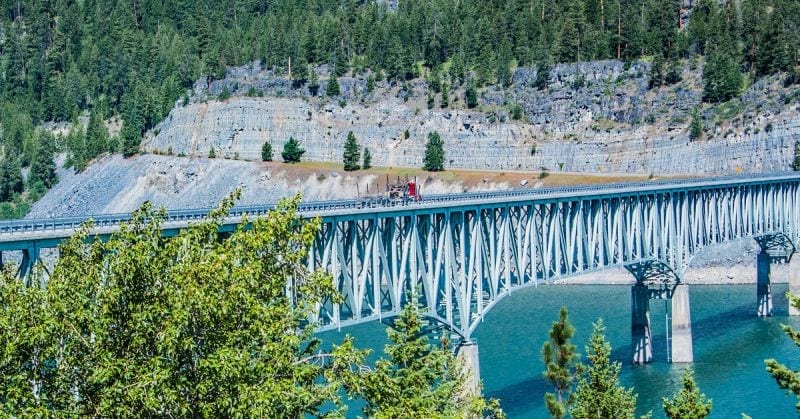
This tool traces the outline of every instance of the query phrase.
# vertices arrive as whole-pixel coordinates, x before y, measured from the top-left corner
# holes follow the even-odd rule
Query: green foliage
[[[209,150],[208,157],[209,158],[211,159],[216,158],[216,154],[213,145],[212,145]]]
[[[341,94],[339,85],[337,77],[332,74],[328,81],[325,92],[327,96],[331,97],[338,96]]]
[[[465,385],[465,376],[460,363],[449,347],[449,339],[443,335],[439,346],[430,345],[424,331],[426,324],[423,320],[417,298],[413,296],[394,321],[394,327],[387,330],[390,342],[385,348],[385,354],[389,357],[377,361],[374,367],[356,372],[343,368],[344,386],[350,396],[362,398],[366,402],[363,410],[366,417],[399,418],[414,418],[455,417],[473,418],[480,417],[505,418],[497,400],[487,401],[478,396],[471,395]]]
[[[318,77],[316,72],[314,69],[310,69],[310,76],[308,84],[309,91],[312,96],[316,96],[318,94],[319,88],[320,87]]]
[[[800,399],[800,372],[792,369],[784,364],[779,363],[775,358],[765,360],[766,370],[775,380],[779,387],[794,395]],[[782,329],[797,346],[800,346],[800,332],[788,325],[782,325]],[[800,309],[800,298],[787,292],[787,298],[793,307]],[[798,413],[800,413],[800,401],[795,406]]]
[[[21,194],[24,189],[23,179],[19,159],[6,155],[0,162],[0,202],[4,202],[11,201],[15,194]]]
[[[465,101],[468,108],[471,109],[475,108],[478,104],[477,91],[474,80],[470,80],[468,83],[465,94]]]
[[[60,247],[60,256],[44,287],[26,287],[8,271],[0,275],[0,339],[5,345],[0,357],[0,371],[5,379],[0,385],[0,411],[16,416],[72,416],[127,417],[131,416],[216,417],[287,417],[320,416],[329,400],[336,408],[342,407],[338,389],[342,388],[333,367],[360,355],[348,344],[324,353],[313,333],[314,324],[307,321],[315,304],[328,298],[341,302],[327,273],[306,271],[303,261],[320,225],[319,220],[301,221],[296,214],[299,198],[282,202],[265,218],[246,220],[227,238],[218,238],[217,232],[234,201],[230,198],[205,221],[193,225],[171,238],[161,237],[160,225],[166,214],[145,205],[110,241],[90,240],[87,227]],[[291,294],[287,294],[287,279],[292,279]],[[37,269],[34,283],[44,273]]]
[[[108,132],[99,113],[95,113],[91,115],[86,132],[86,152],[85,157],[90,160],[105,152],[109,151],[110,147],[109,145]]]
[[[368,148],[364,147],[363,157],[362,168],[366,170],[372,167],[371,160],[371,154]]]
[[[792,165],[793,170],[796,171],[800,171],[800,141],[796,141],[795,143],[794,152],[794,157]]]
[[[445,82],[442,86],[441,93],[441,98],[440,107],[444,109],[449,107],[449,87]]]
[[[444,170],[444,144],[438,132],[435,131],[428,134],[428,141],[426,145],[425,153],[423,163],[423,169],[427,171],[440,171]]]
[[[546,88],[549,81],[551,69],[550,65],[544,61],[537,64],[537,69],[536,78],[534,82],[534,86],[539,90],[542,90]]]
[[[371,93],[373,92],[375,88],[376,82],[374,74],[370,74],[367,79],[366,84],[366,89],[367,93]]]
[[[517,103],[512,106],[511,111],[511,116],[513,120],[521,120],[523,116],[523,110],[521,105]]]
[[[359,162],[361,155],[360,149],[355,136],[352,131],[350,131],[344,144],[343,161],[345,171],[354,171],[360,169]]]
[[[681,419],[685,418],[700,419],[704,419],[710,415],[712,406],[712,401],[706,399],[705,395],[700,392],[696,385],[691,368],[685,368],[682,380],[682,389],[671,399],[663,398],[663,406],[666,416],[671,419]]]
[[[692,140],[700,139],[703,134],[703,127],[702,118],[699,113],[698,109],[692,109],[692,120],[690,124],[689,131],[689,135]]]
[[[300,161],[302,156],[305,152],[305,150],[301,148],[298,141],[291,136],[288,141],[284,145],[282,153],[282,157],[285,163],[296,163]]]
[[[273,157],[273,152],[271,144],[269,142],[265,142],[262,146],[261,154],[262,160],[263,161],[272,161]]]
[[[558,322],[554,322],[549,333],[549,340],[543,345],[541,350],[543,363],[547,366],[543,376],[553,387],[556,393],[545,393],[545,403],[551,417],[558,419],[565,417],[572,400],[571,392],[575,381],[576,367],[579,357],[576,351],[576,347],[570,342],[575,332],[574,327],[569,323],[567,308],[563,306],[560,311],[560,317]]]
[[[574,401],[570,411],[571,416],[576,419],[617,418],[633,418],[637,396],[632,389],[626,389],[620,386],[618,378],[621,367],[620,362],[610,362],[611,347],[604,337],[605,328],[601,319],[595,325],[589,344],[586,348],[589,365],[580,367],[578,383],[573,395]]]
[[[49,190],[57,181],[55,169],[55,164],[53,160],[55,145],[52,135],[44,131],[40,131],[39,138],[30,166],[30,172],[28,178],[28,185],[34,185],[39,183]]]
[[[227,86],[225,86],[222,91],[218,94],[217,99],[219,101],[225,101],[230,98],[232,94]]]

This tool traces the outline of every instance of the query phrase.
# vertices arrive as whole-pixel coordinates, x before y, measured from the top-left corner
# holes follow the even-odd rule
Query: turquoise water
[[[543,367],[539,353],[551,324],[557,317],[559,308],[565,304],[569,309],[570,319],[577,329],[575,340],[582,353],[596,319],[602,316],[607,329],[606,336],[614,348],[611,358],[622,362],[621,382],[636,389],[640,414],[652,410],[656,418],[664,417],[660,399],[672,395],[679,386],[683,365],[666,363],[666,345],[663,301],[651,301],[654,362],[645,366],[631,365],[630,326],[630,286],[559,285],[525,289],[513,294],[501,302],[489,313],[473,335],[479,344],[481,371],[486,396],[500,398],[509,418],[548,418],[543,402],[543,394],[550,389],[541,377]],[[755,316],[756,285],[690,286],[696,379],[702,391],[714,402],[712,418],[739,418],[744,412],[755,418],[796,418],[795,396],[785,396],[765,370],[763,360],[772,356],[794,368],[800,368],[800,351],[779,328],[783,322],[800,327],[800,318],[787,317],[786,284],[774,285],[775,316],[763,319]],[[385,328],[379,322],[358,326],[345,331],[355,336],[359,345],[381,351],[385,342]],[[339,334],[327,332],[322,338],[336,340]],[[349,412],[356,416],[357,407]]]

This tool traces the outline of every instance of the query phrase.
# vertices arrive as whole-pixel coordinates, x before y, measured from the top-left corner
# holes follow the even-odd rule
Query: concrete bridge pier
[[[671,303],[672,313],[672,322],[671,361],[674,363],[689,363],[693,362],[693,352],[691,322],[690,302],[688,285],[684,284],[676,284],[672,292],[672,299]]]
[[[632,287],[632,297],[631,301],[632,309],[632,330],[633,364],[644,364],[652,361],[652,341],[649,304],[650,296],[649,286],[638,284]]]
[[[773,305],[771,292],[770,271],[770,255],[764,251],[763,251],[758,254],[756,260],[757,278],[757,315],[760,317],[772,316]]]
[[[789,265],[789,294],[796,296],[800,296],[800,255],[795,254],[790,260]],[[789,301],[789,316],[796,316],[800,315],[800,311]]]
[[[480,374],[479,355],[478,344],[472,341],[468,340],[462,342],[457,349],[457,359],[461,362],[466,384],[465,391],[466,395],[472,395],[477,396],[481,394]]]

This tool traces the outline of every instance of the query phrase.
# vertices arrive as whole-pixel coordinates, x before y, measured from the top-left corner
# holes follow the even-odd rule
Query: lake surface
[[[575,341],[582,355],[592,329],[592,322],[602,316],[607,329],[606,336],[613,346],[612,358],[622,362],[621,383],[639,393],[638,408],[640,414],[652,410],[656,418],[664,417],[661,402],[662,397],[670,397],[679,387],[684,365],[667,363],[664,301],[651,300],[654,362],[644,366],[631,365],[630,324],[630,287],[607,285],[551,285],[521,290],[506,298],[489,312],[474,334],[480,350],[481,375],[486,396],[500,398],[509,418],[548,418],[542,395],[551,389],[542,378],[543,364],[540,358],[540,349],[561,306],[566,305],[576,332]],[[785,396],[765,369],[763,359],[774,357],[795,369],[800,368],[800,350],[780,329],[782,322],[800,328],[800,318],[790,318],[784,293],[789,289],[786,284],[773,285],[774,317],[756,318],[756,285],[746,285],[690,285],[696,380],[700,388],[713,402],[712,418],[739,418],[744,412],[755,418],[797,418],[795,396]],[[376,322],[343,330],[356,337],[358,346],[373,348],[380,355],[386,341],[385,327]],[[340,341],[340,333],[330,332],[322,335],[325,340]],[[349,415],[356,416],[360,410],[354,405]]]

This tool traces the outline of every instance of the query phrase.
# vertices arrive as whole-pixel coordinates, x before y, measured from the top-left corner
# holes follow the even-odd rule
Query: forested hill
[[[705,55],[706,101],[723,101],[738,94],[748,82],[768,74],[786,71],[794,73],[800,47],[800,2],[793,0],[699,0],[401,0],[397,2],[361,0],[11,0],[4,2],[0,22],[0,103],[4,157],[0,170],[0,200],[21,203],[32,190],[34,198],[55,181],[51,162],[54,151],[69,151],[70,163],[78,168],[105,150],[136,153],[143,132],[161,121],[194,80],[202,76],[221,77],[227,67],[257,60],[292,78],[296,84],[318,83],[314,67],[326,63],[338,75],[367,72],[393,82],[423,76],[439,84],[454,86],[464,83],[509,85],[513,66],[535,66],[543,70],[557,63],[612,58],[631,60],[644,57],[653,58],[652,84],[674,82],[673,62],[695,54]],[[44,121],[70,121],[87,112],[92,114],[86,132],[74,132],[61,142],[34,128]],[[101,121],[116,114],[125,120],[119,138],[110,139]],[[31,176],[23,183],[20,168],[31,165]]]

